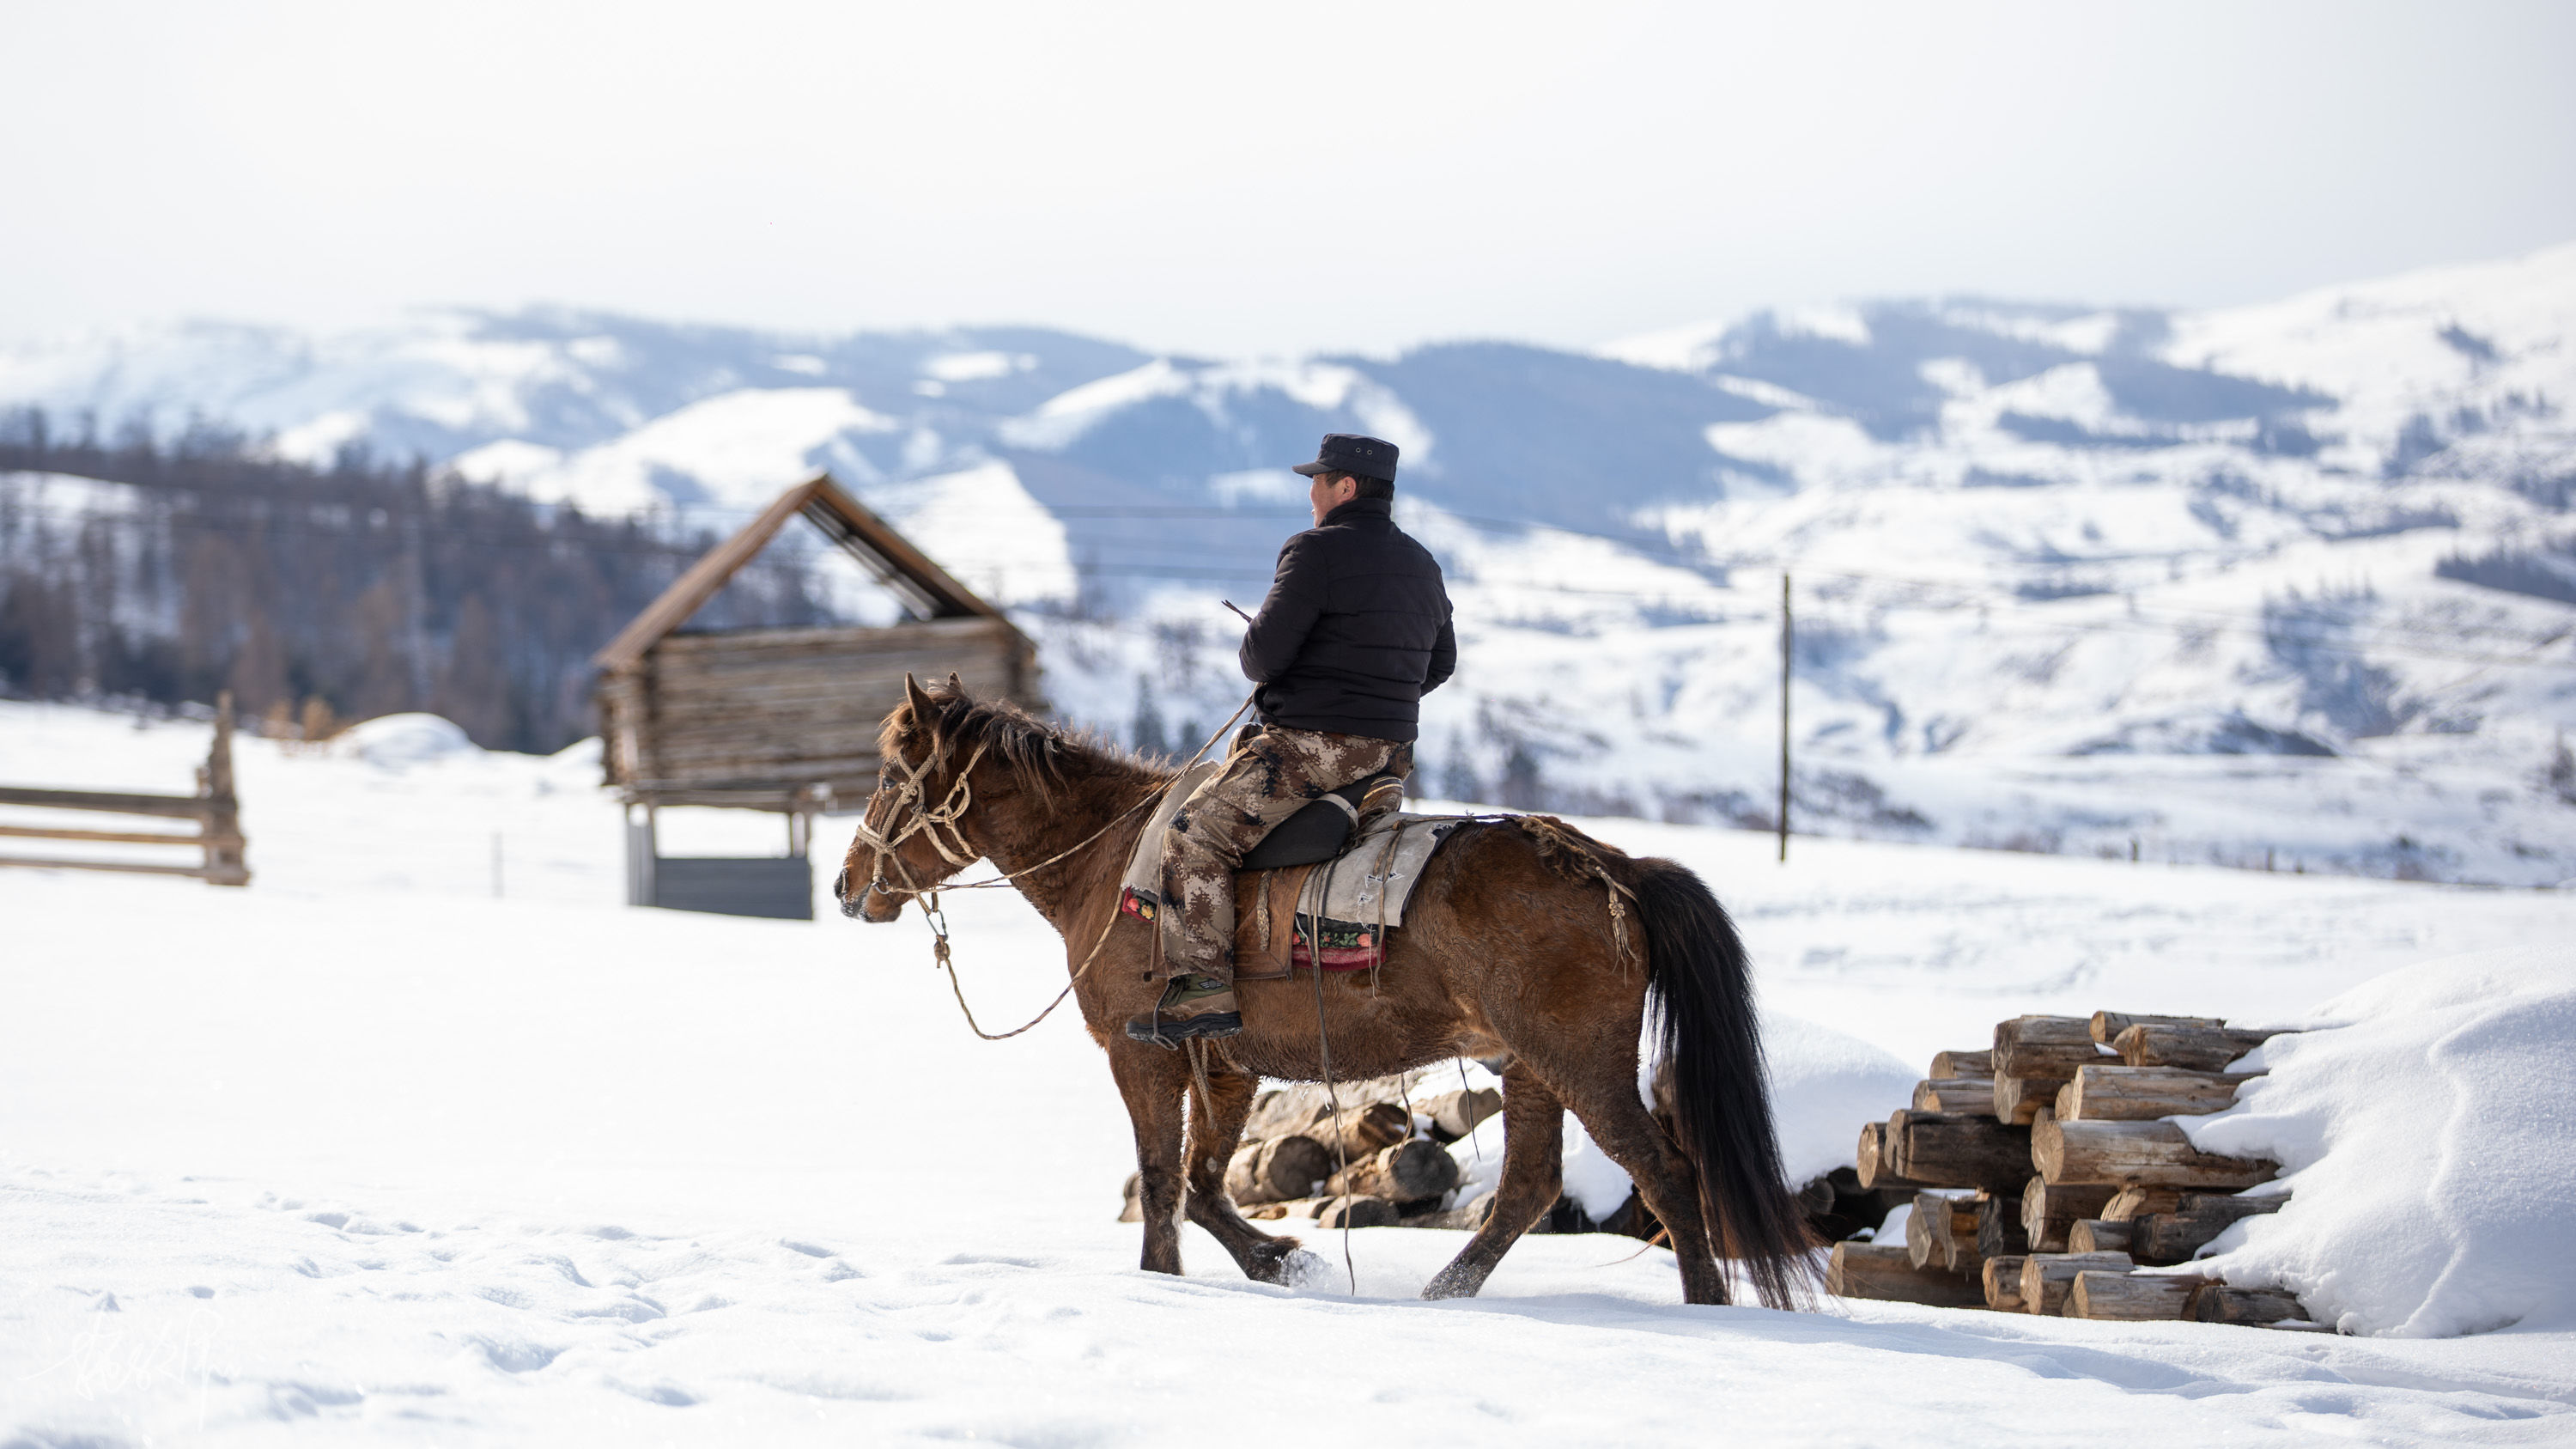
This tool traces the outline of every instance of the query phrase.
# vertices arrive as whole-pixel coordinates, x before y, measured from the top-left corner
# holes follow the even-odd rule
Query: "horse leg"
[[[1504,1070],[1504,1160],[1491,1214],[1459,1254],[1426,1285],[1421,1294],[1427,1299],[1475,1296],[1512,1244],[1557,1202],[1562,1190],[1563,1108],[1559,1098],[1516,1058]]]
[[[1136,1143],[1144,1234],[1141,1268],[1176,1275],[1182,1272],[1177,1222],[1184,1191],[1180,1162],[1183,1142],[1183,1096],[1189,1073],[1177,1053],[1119,1040],[1108,1049],[1113,1076],[1129,1112]]]
[[[1638,1099],[1634,1067],[1621,1063],[1608,1070],[1581,1070],[1560,1085],[1564,1098],[1601,1150],[1628,1172],[1644,1204],[1665,1226],[1679,1265],[1686,1304],[1724,1304],[1730,1301],[1727,1279],[1713,1249],[1705,1223],[1697,1181],[1688,1159]]]
[[[1185,1210],[1189,1219],[1208,1232],[1231,1254],[1247,1277],[1259,1282],[1283,1284],[1289,1280],[1288,1262],[1301,1246],[1295,1237],[1272,1237],[1242,1217],[1223,1184],[1227,1168],[1239,1141],[1257,1084],[1256,1076],[1213,1065],[1204,1080],[1211,1100],[1190,1114],[1187,1145]]]

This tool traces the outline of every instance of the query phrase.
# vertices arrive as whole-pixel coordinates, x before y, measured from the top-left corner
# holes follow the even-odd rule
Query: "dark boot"
[[[1125,1023],[1126,1036],[1175,1050],[1186,1040],[1197,1038],[1215,1039],[1237,1035],[1243,1028],[1237,999],[1230,983],[1209,975],[1192,974],[1174,977],[1152,1011]]]

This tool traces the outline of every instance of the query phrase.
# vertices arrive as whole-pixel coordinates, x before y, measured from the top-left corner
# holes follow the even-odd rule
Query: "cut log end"
[[[1993,1115],[1995,1083],[1989,1077],[1950,1077],[1927,1079],[1917,1084],[1913,1100],[1914,1109],[1921,1111],[1978,1115]]]
[[[2130,1186],[2118,1189],[2106,1202],[2099,1216],[2105,1220],[2115,1222],[2132,1222],[2149,1215],[2177,1211],[2185,1194],[2178,1188]]]
[[[2005,1312],[2025,1312],[2020,1293],[2025,1255],[2007,1255],[1987,1258],[1981,1267],[1981,1280],[1987,1308]]]
[[[2008,1192],[2019,1188],[2031,1171],[2031,1135],[1984,1115],[1916,1112],[1905,1108],[1890,1116],[1884,1136],[1889,1163],[1898,1175],[1926,1185]]]
[[[2098,1252],[2131,1252],[2133,1235],[2131,1223],[2089,1219],[2075,1222],[2068,1235],[2068,1252],[2080,1254]]]
[[[1860,1186],[1866,1191],[1913,1190],[1927,1185],[1905,1178],[1895,1170],[1891,1150],[1886,1136],[1887,1123],[1871,1122],[1862,1127],[1856,1150],[1856,1173]]]
[[[2047,1182],[2191,1189],[2243,1189],[2272,1179],[2278,1168],[2273,1163],[2199,1152],[2179,1127],[2167,1121],[2059,1121],[2052,1114],[2037,1123],[2032,1136],[2032,1161]]]
[[[1982,1286],[1960,1275],[1941,1270],[1914,1267],[1903,1245],[1846,1242],[1834,1245],[1828,1259],[1827,1292],[1838,1297],[1956,1307],[1983,1306]]]
[[[1321,1143],[1305,1135],[1290,1135],[1240,1147],[1229,1162],[1225,1180],[1228,1193],[1240,1206],[1310,1197],[1333,1170],[1332,1153]]]
[[[2099,1252],[2087,1254],[2032,1254],[2024,1258],[2020,1294],[2025,1312],[2051,1316],[2061,1315],[2076,1276],[2087,1271],[2126,1273],[2135,1265],[2124,1253]]]
[[[2068,1250],[2071,1225],[2082,1219],[2106,1216],[2104,1209],[2118,1190],[2112,1187],[2084,1185],[2052,1185],[2036,1175],[2027,1181],[2021,1202],[2022,1223],[2029,1252],[2060,1253]]]
[[[2113,1045],[2120,1034],[2132,1025],[2181,1026],[2219,1029],[2224,1023],[2218,1018],[2132,1014],[2096,1011],[2089,1021],[2089,1037],[2098,1044]]]
[[[2025,1016],[1999,1023],[1995,1029],[1992,1055],[1995,1078],[2017,1077],[2051,1082],[2068,1080],[2078,1067],[2103,1059],[2103,1049],[2091,1039],[2089,1021],[2083,1017]]]
[[[1396,1203],[1415,1202],[1439,1197],[1458,1184],[1458,1165],[1445,1147],[1425,1139],[1415,1139],[1390,1146],[1332,1176],[1325,1185],[1327,1194],[1377,1197]]]
[[[1955,1196],[1939,1191],[1918,1192],[1907,1222],[1907,1248],[1910,1262],[1917,1268],[1937,1268],[1953,1272],[1971,1271],[1979,1257],[1975,1244],[1983,1194]]]
[[[2076,1275],[2068,1294],[2063,1316],[2100,1321],[2140,1321],[2179,1320],[2187,1316],[2194,1294],[2205,1280],[2181,1275],[2084,1270]]]
[[[2308,1313],[2295,1296],[2283,1290],[2239,1288],[2216,1282],[2204,1282],[2193,1297],[2187,1316],[2197,1321],[2252,1326],[2268,1326],[2285,1323],[2310,1321]]]
[[[2164,1025],[2144,1021],[2120,1031],[2113,1043],[2123,1063],[2133,1067],[2162,1066],[2201,1071],[2223,1071],[2237,1059],[2279,1033],[2210,1026]]]
[[[2073,1079],[2058,1090],[2053,1113],[2060,1121],[2147,1121],[2177,1115],[2202,1115],[2223,1110],[2234,1103],[2238,1087],[2256,1075],[2196,1071],[2160,1066],[2093,1065],[2080,1068]]]

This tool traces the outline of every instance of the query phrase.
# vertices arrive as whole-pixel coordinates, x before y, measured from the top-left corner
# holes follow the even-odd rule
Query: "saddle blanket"
[[[1434,851],[1465,819],[1402,813],[1371,818],[1335,860],[1298,870],[1307,872],[1295,909],[1296,935],[1292,965],[1310,965],[1308,940],[1319,943],[1325,970],[1356,970],[1374,966],[1383,956],[1381,929],[1401,926],[1406,905]],[[1163,836],[1190,792],[1219,767],[1211,761],[1193,768],[1175,783],[1146,825],[1122,879],[1120,910],[1149,922],[1160,918]]]

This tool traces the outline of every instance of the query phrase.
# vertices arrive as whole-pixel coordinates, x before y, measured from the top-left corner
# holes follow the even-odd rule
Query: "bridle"
[[[949,926],[939,901],[941,891],[1012,887],[1018,878],[1057,863],[1083,849],[1136,812],[1162,798],[1169,782],[1163,782],[1075,845],[1019,871],[998,871],[992,879],[954,885],[920,884],[896,854],[897,847],[917,834],[926,837],[952,871],[971,863],[981,855],[966,839],[959,822],[973,804],[970,774],[983,757],[989,742],[979,744],[935,805],[930,799],[930,780],[948,758],[948,740],[934,732],[932,747],[917,766],[891,751],[881,767],[879,788],[855,832],[876,854],[867,892],[918,901],[933,932],[933,960],[948,978],[971,1031],[987,1040],[1004,1040],[1032,1030],[1068,998],[1099,957],[1118,914],[1109,912],[1090,950],[1056,998],[1035,1017],[1018,1028],[1000,1033],[985,1032],[966,1003],[954,966]],[[888,860],[895,861],[905,883],[890,887],[883,878]],[[879,799],[889,802],[886,826],[873,824]],[[846,885],[846,870],[834,885],[838,896]]]
[[[917,834],[926,837],[952,872],[971,863],[981,855],[964,836],[960,822],[974,804],[970,775],[985,754],[990,741],[979,742],[936,805],[930,802],[930,780],[949,758],[949,739],[934,729],[931,747],[918,765],[905,761],[899,750],[889,751],[880,767],[880,784],[854,833],[876,853],[867,892],[918,901],[933,932],[933,963],[946,974],[970,1029],[985,1040],[1004,1040],[1032,1030],[1068,998],[1098,960],[1120,913],[1106,912],[1098,935],[1057,998],[1022,1026],[999,1034],[984,1031],[966,1002],[954,967],[949,928],[938,898],[943,891],[1015,887],[1019,879],[1058,864],[1093,844],[1132,816],[1156,803],[1255,701],[1249,697],[1179,769],[1080,840],[1046,858],[1016,870],[997,869],[993,878],[956,884],[920,884],[896,855],[897,847]],[[905,881],[892,887],[884,879],[888,860],[894,860]],[[880,799],[890,802],[885,827],[873,825]],[[842,896],[847,882],[847,867],[834,883],[835,896]]]
[[[978,744],[936,805],[929,802],[929,783],[935,772],[947,763],[947,739],[934,733],[932,747],[917,766],[892,751],[881,766],[880,785],[855,832],[876,854],[867,892],[911,899],[938,888],[921,886],[897,855],[898,848],[915,834],[925,836],[952,872],[981,857],[964,836],[960,821],[973,804],[971,774],[986,752],[989,742]],[[887,885],[884,878],[887,861],[892,860],[905,879],[900,888]],[[889,801],[888,826],[882,831],[870,823],[876,817],[878,801]]]

